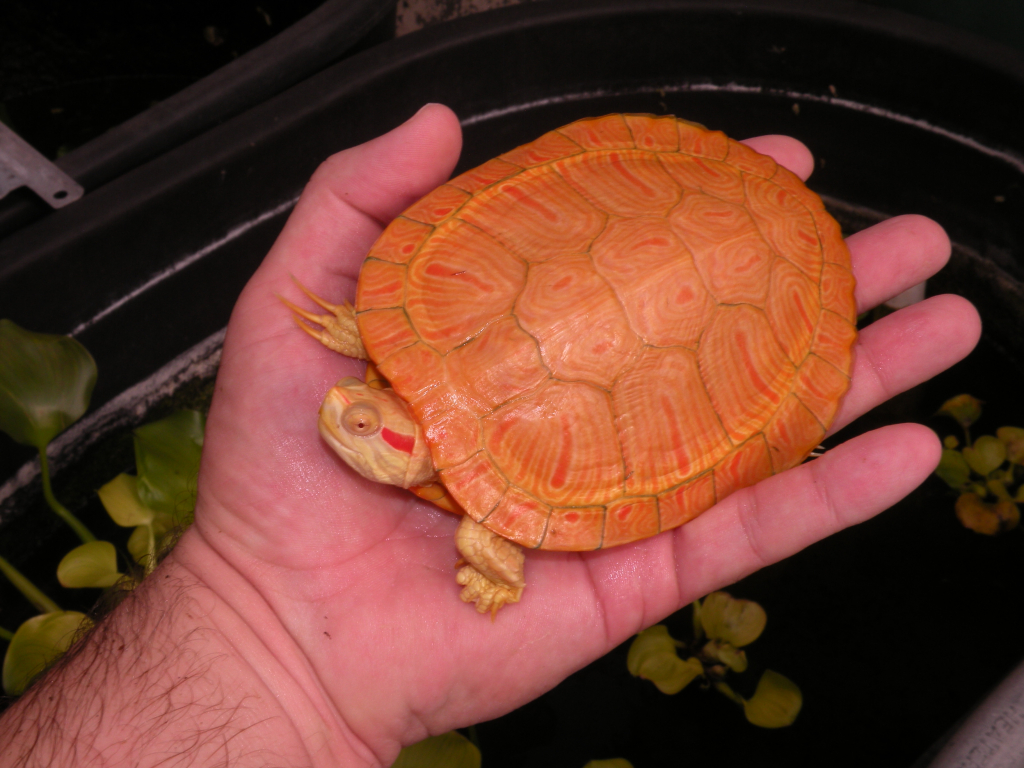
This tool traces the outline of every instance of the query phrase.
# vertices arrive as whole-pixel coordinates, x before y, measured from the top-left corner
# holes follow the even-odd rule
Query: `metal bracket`
[[[0,200],[12,190],[26,185],[53,208],[60,208],[82,197],[84,190],[80,185],[0,121]]]

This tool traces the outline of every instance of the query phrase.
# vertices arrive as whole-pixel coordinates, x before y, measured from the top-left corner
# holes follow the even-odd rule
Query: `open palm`
[[[404,208],[448,178],[462,146],[457,118],[446,108],[434,104],[386,136],[333,156],[315,174],[278,241],[243,293],[230,322],[208,427],[195,527],[182,545],[214,552],[258,594],[308,672],[307,695],[321,698],[321,709],[343,723],[342,730],[386,765],[402,744],[501,714],[536,696],[639,630],[699,597],[890,506],[920,483],[938,462],[939,444],[931,431],[914,424],[889,427],[851,440],[820,458],[734,494],[692,522],[672,532],[616,549],[587,553],[530,552],[526,564],[527,589],[522,602],[501,611],[494,622],[459,601],[453,566],[457,557],[452,538],[458,519],[398,489],[377,485],[354,474],[320,439],[316,427],[318,405],[327,389],[345,375],[361,375],[360,364],[331,352],[298,331],[276,294],[302,302],[290,275],[332,302],[352,298],[361,260],[383,227]],[[853,382],[834,427],[839,428],[885,399],[934,375],[966,355],[978,339],[979,321],[971,305],[956,297],[942,295],[892,315],[863,331],[855,351]],[[850,238],[860,312],[933,275],[947,259],[950,245],[940,227],[924,218],[896,218]],[[747,142],[805,178],[814,166],[805,147],[785,137],[764,137]]]

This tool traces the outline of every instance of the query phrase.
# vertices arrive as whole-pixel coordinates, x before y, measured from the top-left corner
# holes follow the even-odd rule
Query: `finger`
[[[829,434],[833,433],[864,413],[897,394],[931,378],[965,357],[974,347],[980,337],[981,323],[976,309],[966,299],[953,295],[939,295],[910,306],[881,319],[862,330],[855,346],[850,388],[844,397]]]
[[[951,244],[943,228],[929,218],[918,215],[904,215],[889,219],[850,236],[846,241],[851,253],[854,275],[856,279],[856,297],[859,313],[872,308],[934,275],[946,264],[951,253]]]
[[[767,155],[805,181],[809,178],[814,168],[814,159],[810,151],[803,143],[796,139],[785,135],[768,135],[747,139],[741,142],[758,152]]]
[[[901,424],[883,428],[861,435],[827,452],[824,456],[737,492],[700,517],[677,530],[675,548],[681,599],[684,604],[714,589],[727,585],[765,566],[790,556],[811,544],[845,528],[863,522],[891,506],[923,482],[938,464],[941,447],[935,433],[920,424]]]
[[[383,136],[336,154],[326,160],[313,175],[285,228],[263,266],[277,276],[290,272],[316,291],[322,274],[355,277],[366,252],[386,224],[408,206],[448,179],[461,151],[461,133],[457,118],[451,110],[440,104],[428,104],[408,121]]]

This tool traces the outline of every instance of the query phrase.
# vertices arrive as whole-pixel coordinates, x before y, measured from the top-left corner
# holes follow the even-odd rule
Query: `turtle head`
[[[347,464],[368,479],[407,488],[429,482],[435,474],[430,455],[421,427],[413,418],[406,403],[391,389],[375,389],[353,377],[345,377],[329,390],[320,409],[319,430],[324,439]]]

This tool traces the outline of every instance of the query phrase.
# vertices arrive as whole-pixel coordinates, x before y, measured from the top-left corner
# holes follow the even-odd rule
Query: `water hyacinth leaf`
[[[140,427],[133,431],[139,496],[145,505],[157,511],[173,513],[184,521],[194,509],[197,477],[206,418],[199,411],[181,410],[157,422]]]
[[[397,759],[391,768],[481,768],[481,753],[474,744],[457,732],[453,731],[435,737],[431,737],[401,750]]]
[[[1011,501],[1002,500],[992,504],[984,502],[978,494],[972,493],[963,493],[957,500],[955,507],[956,516],[963,526],[977,533],[991,536],[1014,528],[1020,523],[1020,511],[1016,504]]]
[[[1024,429],[1017,427],[1002,427],[996,430],[996,437],[1006,446],[1007,459],[1014,464],[1024,464]]]
[[[724,641],[738,648],[745,646],[757,639],[764,630],[767,618],[764,609],[754,601],[736,599],[724,592],[713,592],[704,599],[701,610],[701,619],[703,628],[709,638]]]
[[[1007,501],[1012,501],[1012,497],[1009,493],[1003,481],[996,479],[989,479],[986,483],[988,491],[994,495],[997,499]]]
[[[623,758],[612,758],[614,759],[596,760],[590,760],[583,768],[633,768],[633,765],[627,760]]]
[[[20,328],[10,320],[0,320],[0,429],[16,441],[42,450],[51,440],[82,416],[88,407],[96,380],[97,370],[92,356],[78,341],[66,336],[34,333]]]
[[[939,408],[938,413],[943,413],[952,417],[966,429],[978,420],[982,414],[981,401],[967,394],[962,394],[948,400]]]
[[[1007,455],[1006,445],[996,437],[989,435],[983,435],[976,440],[973,446],[965,447],[962,452],[964,458],[970,468],[979,474],[985,476],[1002,465],[1006,459]]]
[[[634,676],[649,680],[664,693],[671,695],[679,692],[697,677],[703,674],[703,666],[697,658],[682,660],[675,651],[679,643],[671,638],[665,625],[656,625],[639,633],[632,643],[627,656],[627,669]]]
[[[943,440],[943,444],[944,448],[949,449],[955,449],[959,447],[959,441],[956,437],[952,435],[947,435]]]
[[[100,488],[97,492],[103,505],[111,519],[118,525],[122,527],[134,527],[151,523],[156,512],[143,503],[138,493],[138,481],[136,477],[122,473]]]
[[[744,651],[736,648],[728,643],[720,641],[710,641],[703,647],[703,652],[708,656],[719,661],[730,669],[735,672],[740,673],[746,670],[748,665],[748,661]]]
[[[946,448],[942,452],[940,462],[935,472],[937,476],[953,489],[960,489],[967,483],[970,477],[970,468],[960,451]]]
[[[116,551],[112,543],[105,541],[93,541],[79,546],[67,553],[61,561],[57,569],[58,580],[65,588],[105,588],[114,585],[122,574],[117,570]]]
[[[753,724],[765,728],[778,728],[791,725],[795,720],[802,706],[802,695],[798,686],[787,678],[771,670],[766,670],[761,676],[753,696],[743,703],[746,719]]]
[[[14,696],[20,695],[34,678],[43,672],[61,655],[68,649],[82,627],[89,620],[83,613],[72,611],[58,611],[39,615],[28,620],[21,625],[10,642],[4,659],[2,677],[4,691],[7,695]]]

